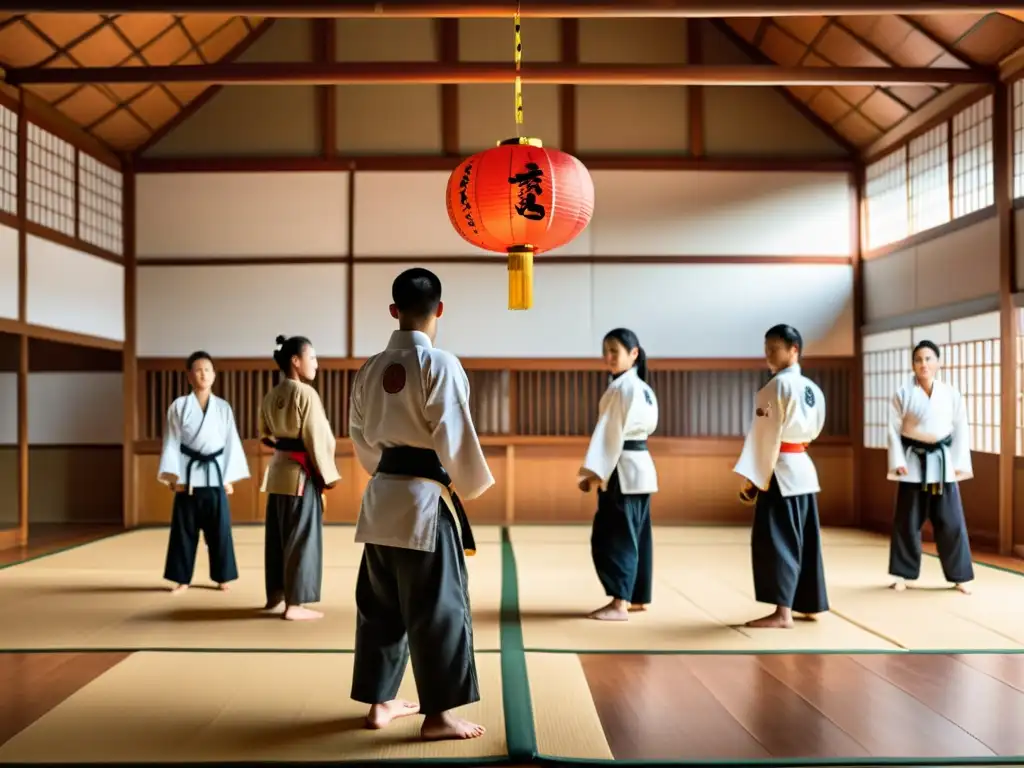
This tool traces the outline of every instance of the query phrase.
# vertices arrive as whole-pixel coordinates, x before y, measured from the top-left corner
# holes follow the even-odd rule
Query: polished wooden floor
[[[901,653],[897,654],[657,655],[635,654],[583,654],[579,656],[610,748],[618,761],[729,761],[872,759],[1013,759],[1024,762],[1024,654],[983,653],[958,655]],[[5,742],[93,680],[126,659],[131,653],[54,653],[0,653],[0,743]],[[36,529],[28,547],[0,552],[1,566],[100,538],[117,531],[108,527],[79,527],[72,529]],[[1022,561],[978,555],[977,560],[1024,572]]]

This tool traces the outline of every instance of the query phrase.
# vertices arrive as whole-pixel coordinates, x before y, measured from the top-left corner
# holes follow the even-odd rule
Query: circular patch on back
[[[404,366],[398,363],[393,363],[385,369],[382,379],[382,385],[385,392],[392,395],[397,394],[403,390],[406,384],[406,372]]]

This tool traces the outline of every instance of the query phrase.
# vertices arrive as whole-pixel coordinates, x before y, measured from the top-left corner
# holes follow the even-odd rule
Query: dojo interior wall
[[[253,482],[237,485],[232,514],[240,521],[262,520],[264,501],[255,490],[265,459],[252,441],[258,397],[271,384],[270,353],[279,332],[311,336],[322,360],[322,394],[337,435],[346,435],[348,383],[358,358],[380,351],[394,325],[387,312],[392,277],[411,264],[427,264],[444,280],[446,309],[438,342],[465,359],[472,381],[475,416],[498,485],[474,506],[475,518],[495,522],[579,521],[591,516],[593,499],[579,494],[572,482],[604,381],[596,361],[603,333],[620,324],[633,328],[660,369],[657,385],[666,415],[655,452],[664,481],[654,512],[662,522],[747,522],[748,512],[734,503],[735,476],[730,473],[763,371],[763,332],[775,322],[792,322],[806,334],[808,355],[834,400],[833,433],[815,449],[826,488],[827,521],[853,524],[849,385],[853,364],[852,255],[855,225],[852,174],[802,159],[845,156],[845,150],[770,88],[702,88],[702,140],[707,157],[732,157],[731,170],[657,169],[657,157],[689,151],[691,94],[684,88],[574,88],[572,137],[577,155],[626,157],[617,167],[593,168],[598,213],[582,237],[536,266],[535,307],[527,313],[508,312],[505,259],[469,248],[452,230],[444,205],[448,170],[428,170],[418,157],[477,152],[513,130],[508,87],[459,86],[457,143],[443,129],[444,89],[432,85],[335,87],[332,147],[355,162],[352,171],[316,163],[324,146],[317,112],[323,90],[298,87],[225,87],[144,154],[136,175],[137,335],[140,387],[137,471],[140,522],[166,522],[171,500],[154,478],[166,403],[186,390],[181,361],[197,347],[214,354],[249,450]],[[688,56],[686,22],[663,20],[579,21],[579,58],[588,61],[684,62]],[[421,20],[339,20],[334,27],[339,60],[433,60],[442,56],[433,22]],[[243,56],[249,60],[312,60],[312,29],[302,20],[277,21]],[[526,133],[560,146],[565,100],[558,87],[526,87]],[[510,28],[492,20],[460,20],[458,40],[462,60],[501,60],[511,49]],[[365,479],[342,438],[337,461],[345,479],[328,498],[328,520],[354,520]],[[559,60],[562,40],[558,20],[524,22],[526,58]],[[748,63],[745,53],[712,24],[695,23],[704,62]],[[773,158],[774,170],[752,170],[759,158]],[[232,158],[249,170],[229,169]]]
[[[123,409],[121,345],[125,335],[120,193],[121,175],[105,154],[101,159],[76,145],[74,131],[39,115],[31,106],[26,107],[25,158],[21,158],[18,136],[17,104],[6,89],[0,96],[0,292],[0,529],[18,525],[18,410],[17,385],[21,334],[29,336],[28,421],[29,455],[29,524],[119,522],[122,518]],[[26,170],[24,222],[19,216],[19,177],[23,166]],[[24,275],[20,267],[22,242],[24,246]]]

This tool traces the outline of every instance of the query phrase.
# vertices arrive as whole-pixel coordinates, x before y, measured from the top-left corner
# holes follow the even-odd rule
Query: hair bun
[[[284,335],[278,335],[275,340],[276,345],[282,345],[286,343],[288,338]]]

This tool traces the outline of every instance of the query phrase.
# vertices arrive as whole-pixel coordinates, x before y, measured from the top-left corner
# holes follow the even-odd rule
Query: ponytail
[[[634,366],[637,370],[637,374],[641,381],[648,382],[648,374],[647,357],[644,349],[639,345],[637,346],[638,354],[637,359]]]
[[[291,361],[292,357],[301,355],[305,347],[312,344],[308,338],[300,336],[287,337],[284,335],[277,335],[275,342],[277,346],[273,353],[273,358],[283,374],[291,375]]]
[[[617,341],[628,351],[635,349],[637,350],[637,358],[634,364],[638,376],[642,381],[647,382],[648,374],[647,356],[644,350],[640,344],[637,336],[632,330],[625,328],[617,328],[608,332],[604,338],[604,342],[613,339]]]

